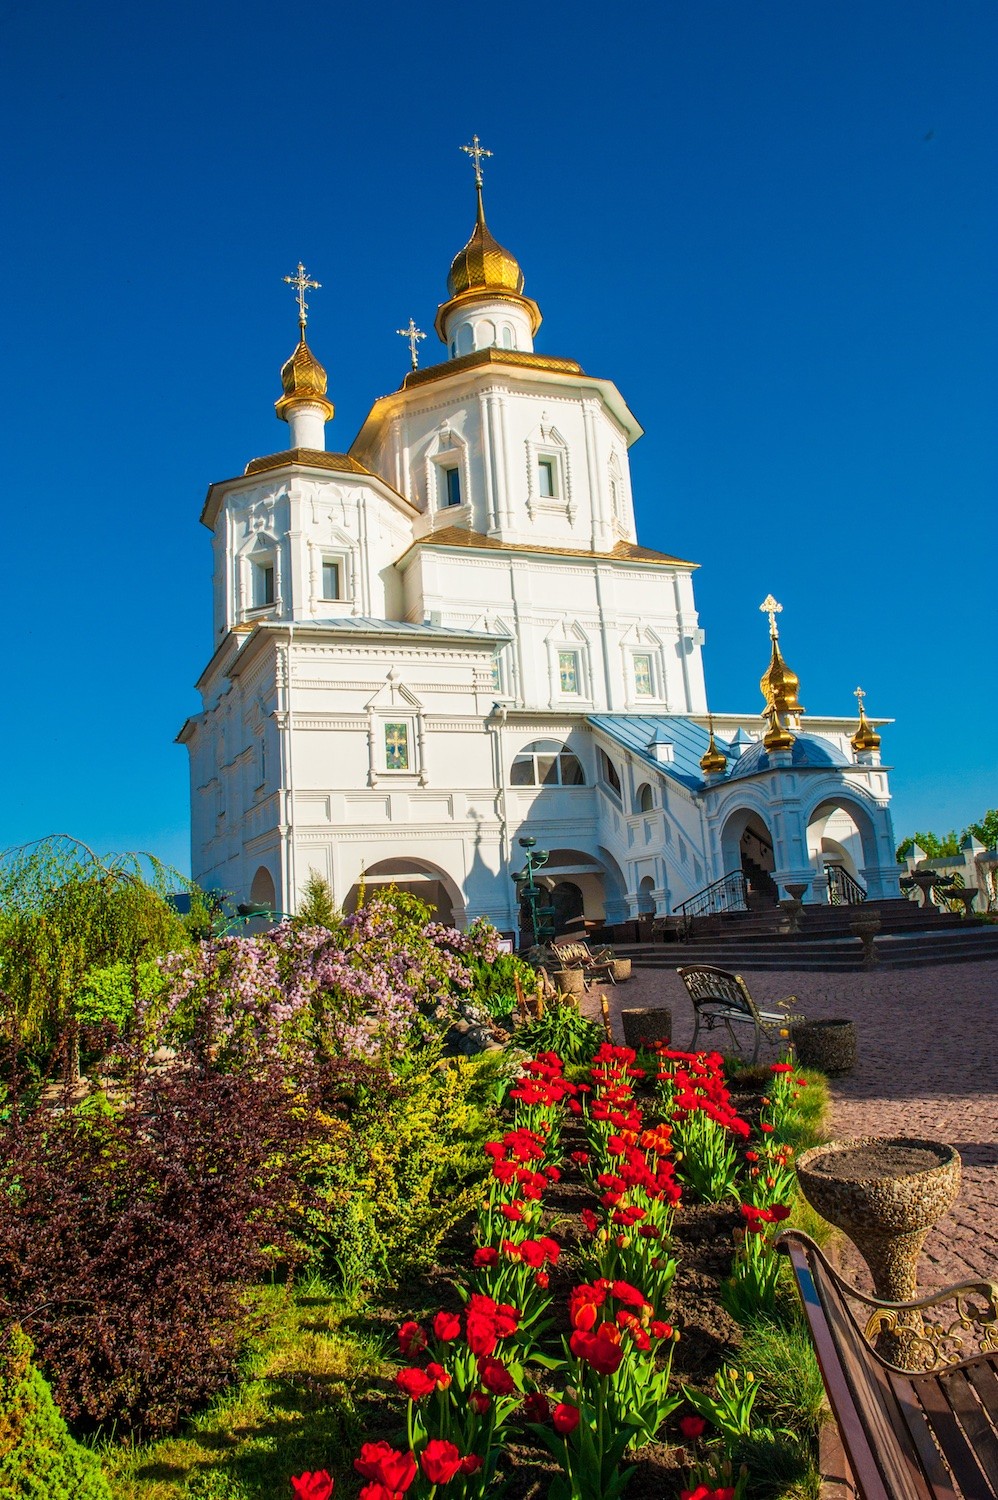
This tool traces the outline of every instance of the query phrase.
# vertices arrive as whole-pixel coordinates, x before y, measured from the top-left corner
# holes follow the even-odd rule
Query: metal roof
[[[708,746],[709,734],[707,729],[686,716],[662,715],[589,715],[589,722],[660,773],[677,781],[693,792],[700,792],[704,786],[704,778],[699,763]],[[658,760],[649,748],[652,743],[670,742],[675,746],[674,759],[670,762]],[[723,753],[728,754],[728,745],[715,734],[716,743]]]

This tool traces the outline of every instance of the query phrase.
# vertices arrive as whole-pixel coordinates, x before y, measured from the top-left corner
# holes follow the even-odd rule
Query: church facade
[[[542,875],[559,914],[612,922],[671,912],[722,877],[741,871],[757,901],[775,900],[787,883],[808,882],[807,900],[823,900],[845,878],[872,898],[898,894],[887,777],[876,728],[861,710],[858,721],[805,715],[779,642],[776,602],[769,598],[770,644],[760,717],[708,712],[692,562],[643,548],[637,540],[627,451],[643,432],[614,383],[533,348],[541,317],[515,258],[495,241],[484,219],[478,140],[474,143],[478,216],[469,242],[454,259],[435,325],[447,358],[417,370],[412,326],[413,369],[397,391],[376,401],[347,455],[326,451],[327,377],[306,340],[307,274],[298,266],[299,344],[283,369],[278,413],[290,426],[289,450],[250,462],[241,476],[211,485],[201,518],[214,537],[213,652],[198,682],[203,707],[179,732],[190,756],[193,877],[233,898],[291,914],[313,870],[349,910],[361,887],[391,882],[421,894],[458,926],[481,914],[506,931],[518,925],[512,870],[523,863],[517,839],[530,835],[551,853]]]

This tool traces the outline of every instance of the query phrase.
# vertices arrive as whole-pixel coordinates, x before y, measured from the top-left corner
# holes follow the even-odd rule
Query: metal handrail
[[[682,903],[675,910],[675,915],[681,919],[683,936],[688,934],[696,918],[726,911],[747,910],[747,884],[743,871],[735,871],[722,876]]]
[[[863,887],[841,866],[830,866],[826,868],[829,903],[835,905],[857,905],[866,901],[867,894]]]

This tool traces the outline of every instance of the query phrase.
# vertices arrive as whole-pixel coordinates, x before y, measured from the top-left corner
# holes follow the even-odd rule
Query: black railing
[[[867,895],[862,886],[840,866],[830,866],[825,869],[828,881],[828,895],[829,903],[835,905],[857,905],[866,901]]]
[[[741,870],[724,875],[676,907],[675,914],[682,921],[681,936],[685,939],[689,934],[695,919],[728,911],[747,911],[747,889],[745,875]]]

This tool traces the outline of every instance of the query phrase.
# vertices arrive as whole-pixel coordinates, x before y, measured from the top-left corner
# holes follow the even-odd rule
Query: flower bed
[[[780,1465],[806,1475],[812,1455],[792,1432],[774,1430],[757,1413],[762,1381],[716,1357],[738,1340],[737,1328],[775,1315],[781,1268],[771,1244],[775,1228],[790,1215],[796,1189],[788,1134],[803,1081],[787,1062],[773,1065],[767,1094],[755,1100],[753,1125],[735,1107],[717,1054],[658,1053],[651,1077],[629,1049],[604,1045],[586,1074],[571,1081],[553,1052],[532,1058],[508,1096],[508,1128],[485,1146],[488,1175],[456,1297],[441,1280],[441,1305],[427,1316],[406,1318],[396,1332],[402,1366],[394,1381],[404,1408],[404,1437],[363,1443],[353,1461],[363,1500],[444,1495],[460,1500],[487,1495],[500,1477],[509,1496],[547,1493],[554,1500],[597,1500],[667,1494],[733,1500],[760,1489],[747,1459],[780,1449]],[[682,1358],[684,1308],[694,1313],[691,1357]],[[709,1261],[724,1279],[708,1291]],[[696,1267],[683,1286],[683,1260]],[[342,1493],[354,1493],[345,1474]]]

